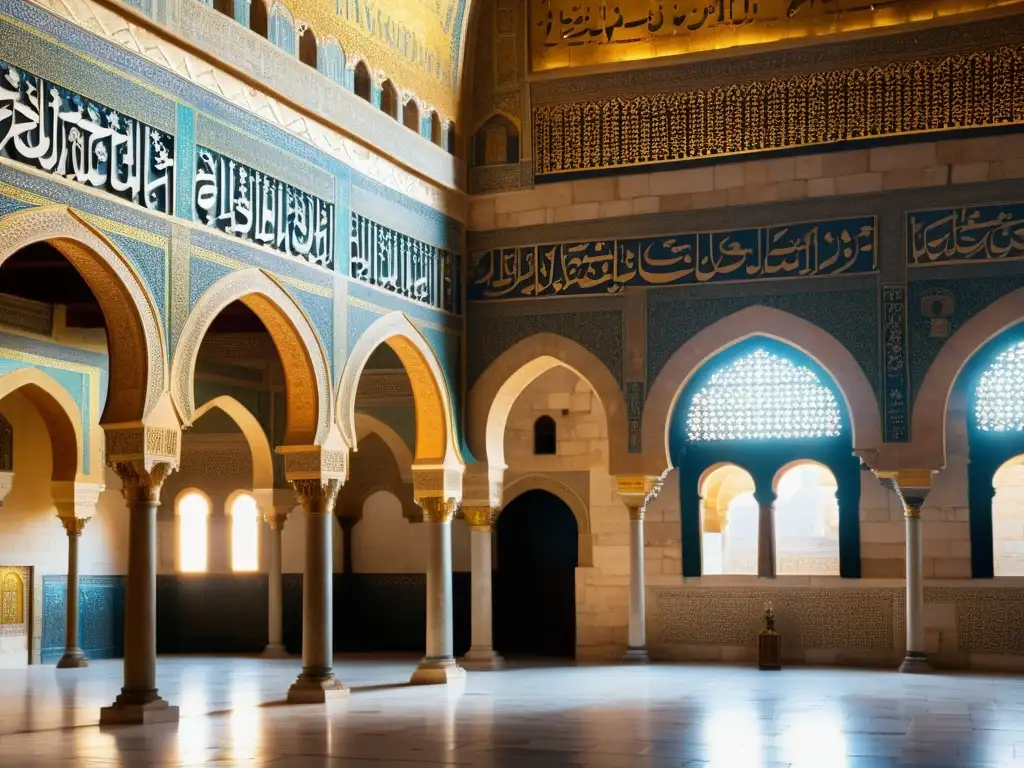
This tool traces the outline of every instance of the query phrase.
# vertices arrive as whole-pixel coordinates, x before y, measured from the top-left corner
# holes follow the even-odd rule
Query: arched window
[[[405,127],[417,133],[420,133],[420,118],[419,107],[414,99],[409,99],[405,104],[402,111],[402,121]]]
[[[968,480],[970,513],[971,573],[976,578],[1024,575],[1024,341],[1021,337],[1024,328],[1019,327],[1010,331],[1011,339],[1003,335],[989,343],[972,361],[964,380],[973,391],[970,399]]]
[[[534,424],[534,455],[555,455],[557,452],[557,426],[555,421],[551,416],[545,415],[538,418]]]
[[[727,574],[757,574],[758,521],[759,508],[754,496],[754,481],[749,472],[733,464],[724,464],[711,471],[701,483],[702,553],[702,573],[706,575]]]
[[[839,575],[839,508],[836,494],[838,487],[835,477],[828,468],[813,462],[797,462],[784,470],[778,478],[774,513],[777,573],[781,575]]]
[[[200,573],[207,571],[208,545],[208,520],[210,512],[210,503],[204,494],[194,490],[184,492],[178,499],[176,506],[178,522],[178,571],[186,573]]]
[[[265,38],[269,38],[269,25],[267,7],[264,0],[251,0],[249,8],[249,26],[250,30]]]
[[[280,2],[274,2],[271,9],[269,24],[269,37],[270,41],[289,54],[296,55],[296,36],[294,23],[290,11]]]
[[[715,373],[704,387],[693,396],[687,419],[687,439],[691,441],[794,439],[838,436],[842,430],[841,416],[835,396],[831,390],[823,385],[813,371],[763,349],[757,349]]]
[[[369,71],[364,62],[358,61],[354,69],[354,91],[357,96],[369,102],[372,98],[371,91],[371,79]]]
[[[436,111],[431,111],[430,116],[430,138],[433,143],[439,146],[442,146],[443,136],[441,120]]]
[[[235,496],[231,502],[229,509],[231,520],[231,554],[232,570],[238,572],[249,572],[259,570],[259,531],[260,519],[259,512],[255,499],[249,493],[242,493]]]
[[[454,122],[449,122],[447,132],[447,139],[445,147],[444,147],[448,153],[454,156],[457,154],[456,149],[456,127]]]
[[[269,30],[267,9],[264,0],[251,0],[249,24],[250,29],[257,34],[265,38],[269,36],[268,30]]]
[[[381,87],[381,98],[380,109],[391,117],[397,119],[398,115],[397,108],[397,92],[390,80],[385,80]]]
[[[669,429],[670,453],[679,473],[682,524],[683,574],[688,577],[714,572],[719,560],[727,570],[730,552],[709,539],[727,524],[734,547],[740,535],[731,519],[734,513],[754,527],[743,530],[746,537],[756,531],[756,574],[769,577],[781,574],[836,574],[848,577],[860,577],[860,461],[853,453],[852,434],[844,400],[833,378],[807,355],[783,342],[756,336],[719,353],[692,375],[678,398]],[[734,495],[701,501],[706,472],[725,463],[744,468],[752,482],[738,508],[730,509]],[[743,569],[731,572],[749,572],[749,559],[743,559]],[[793,469],[798,465],[812,465],[806,469]],[[702,561],[711,552],[712,562]]]
[[[318,64],[317,41],[312,29],[307,27],[303,33],[299,40],[299,59],[306,65],[316,69]]]
[[[344,53],[339,43],[334,39],[328,39],[326,43],[319,48],[319,68],[322,73],[337,84],[344,85],[345,64]]]
[[[213,6],[215,10],[230,18],[234,18],[234,5],[233,0],[213,0]]]

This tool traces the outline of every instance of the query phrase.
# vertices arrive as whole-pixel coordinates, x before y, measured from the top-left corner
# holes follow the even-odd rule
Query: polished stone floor
[[[852,768],[1024,766],[1024,677],[971,675],[906,676],[888,672],[800,668],[773,673],[738,667],[690,665],[531,667],[472,673],[461,687],[406,687],[415,660],[339,658],[336,668],[353,694],[326,707],[285,705],[280,702],[299,665],[296,660],[270,661],[241,658],[161,657],[158,682],[164,696],[181,707],[180,724],[99,729],[99,707],[110,702],[120,687],[120,661],[96,662],[86,670],[56,670],[51,666],[0,672],[0,766],[273,766],[303,768],[326,766],[492,766],[496,768],[547,768],[557,766],[608,768]]]

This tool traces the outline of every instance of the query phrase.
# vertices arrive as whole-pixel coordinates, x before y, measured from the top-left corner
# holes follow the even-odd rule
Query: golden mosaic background
[[[715,0],[705,3],[682,2],[671,4],[653,0],[529,0],[529,44],[532,71],[573,68],[662,57],[886,27],[1021,3],[1023,0],[876,0],[872,4],[859,0]]]
[[[841,69],[672,93],[659,93],[536,107],[533,112],[536,173],[542,175],[672,162],[920,133],[1024,123],[1024,44],[978,53],[895,63],[878,67]]]

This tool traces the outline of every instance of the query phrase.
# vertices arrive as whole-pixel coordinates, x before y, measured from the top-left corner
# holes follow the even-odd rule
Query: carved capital
[[[92,518],[86,517],[77,517],[58,515],[59,518],[68,536],[80,537],[86,524]]]
[[[438,523],[451,522],[454,518],[457,507],[457,500],[452,497],[431,496],[414,499],[416,503],[423,511],[423,520],[427,523]]]
[[[933,472],[927,469],[906,469],[892,471],[874,470],[881,485],[895,492],[904,508],[905,516],[912,519],[919,519],[921,508],[931,488]]]
[[[284,468],[286,480],[293,483],[297,481],[310,480],[318,482],[322,479],[336,480],[343,484],[347,476],[348,452],[343,448],[328,448],[321,446],[281,446],[276,449],[277,453],[284,456]]]
[[[305,511],[310,514],[332,514],[337,495],[341,486],[341,481],[334,479],[304,479],[290,481]]]
[[[475,530],[489,531],[495,522],[500,511],[498,508],[488,506],[464,505],[462,507],[463,516],[470,527]]]
[[[645,509],[644,505],[635,503],[628,503],[627,501],[626,505],[628,512],[630,521],[644,521]]]
[[[176,467],[169,462],[155,462],[150,466],[147,460],[116,462],[111,466],[122,482],[122,492],[126,502],[130,505],[138,503],[160,503],[160,494],[164,480]]]
[[[629,510],[630,520],[643,520],[647,505],[656,499],[663,486],[667,471],[659,476],[649,475],[627,476],[618,476],[616,489],[620,498]]]
[[[169,464],[172,470],[178,466],[180,455],[180,430],[176,428],[138,424],[126,426],[114,426],[106,427],[104,432],[106,443],[106,461],[117,470],[115,465],[125,463],[144,464],[147,472],[156,464]]]
[[[916,498],[908,498],[904,497],[903,504],[904,502],[905,518],[917,519],[920,518],[922,505],[924,500]]]

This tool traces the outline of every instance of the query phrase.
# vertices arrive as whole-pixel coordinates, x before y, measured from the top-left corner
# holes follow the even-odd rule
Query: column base
[[[504,659],[496,652],[491,648],[471,648],[468,652],[460,661],[463,668],[473,670],[494,670],[504,668]]]
[[[284,645],[267,645],[261,654],[263,658],[279,659],[288,658],[291,656],[287,651]]]
[[[295,704],[323,704],[332,699],[343,698],[349,694],[349,689],[342,684],[339,680],[332,675],[328,677],[307,677],[300,675],[289,689],[287,696],[288,703]]]
[[[179,721],[179,707],[170,705],[158,695],[155,689],[150,692],[137,693],[133,692],[129,693],[122,692],[111,706],[101,708],[100,719],[100,726],[115,725],[132,725],[174,722]]]
[[[75,668],[83,668],[88,667],[88,661],[83,651],[79,648],[66,649],[60,660],[57,662],[56,667],[60,669]]]
[[[926,674],[933,671],[926,654],[918,652],[907,652],[906,656],[899,668],[899,672],[903,673],[918,674]]]
[[[454,659],[436,660],[424,659],[420,663],[410,679],[410,684],[419,685],[448,684],[465,678],[466,674],[465,670],[459,666]]]
[[[650,660],[646,647],[629,647],[622,659],[623,663],[642,664],[647,664]]]

